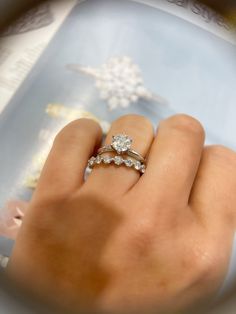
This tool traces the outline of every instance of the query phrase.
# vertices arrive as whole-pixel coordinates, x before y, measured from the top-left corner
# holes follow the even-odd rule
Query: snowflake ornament
[[[100,98],[107,101],[110,110],[116,109],[117,107],[128,108],[132,103],[136,103],[140,98],[145,98],[150,99],[152,96],[150,92],[144,87],[140,69],[137,65],[133,63],[131,59],[127,57],[123,57],[119,58],[112,58],[99,69],[96,78],[96,86],[100,93]]]
[[[144,85],[141,71],[138,65],[133,62],[132,59],[126,56],[120,57],[113,57],[111,58],[99,68],[86,67],[82,67],[78,65],[70,65],[67,67],[71,70],[79,71],[87,75],[91,76],[95,78],[95,86],[99,92],[100,98],[106,101],[110,110],[113,110],[117,108],[127,108],[132,104],[137,102],[141,99],[150,100],[155,100],[163,104],[167,104],[166,100],[161,97],[157,95],[152,94]]]

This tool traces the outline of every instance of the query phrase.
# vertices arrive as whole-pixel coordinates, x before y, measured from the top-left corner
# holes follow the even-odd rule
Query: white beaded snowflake
[[[141,99],[151,100],[155,100],[161,103],[167,103],[164,99],[156,95],[154,96],[144,85],[141,71],[138,65],[133,62],[132,59],[126,56],[120,57],[113,57],[111,58],[99,68],[85,67],[80,66],[76,65],[69,65],[68,68],[74,70],[82,72],[95,78],[95,86],[99,92],[100,98],[106,101],[110,110],[113,110],[119,107],[126,108]]]
[[[118,107],[126,108],[132,104],[136,102],[141,98],[145,98],[150,99],[152,96],[150,92],[144,87],[140,69],[137,65],[133,63],[131,59],[127,57],[121,57],[119,58],[112,58],[110,59],[97,70],[96,81],[96,86],[99,91],[101,99],[103,99],[107,101],[110,110],[116,109]]]

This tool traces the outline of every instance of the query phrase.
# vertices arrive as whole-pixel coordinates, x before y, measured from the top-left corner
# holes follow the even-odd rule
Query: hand
[[[62,306],[74,308],[82,304],[105,310],[139,311],[146,314],[148,309],[178,309],[207,300],[214,296],[224,280],[229,261],[235,226],[236,200],[236,153],[226,148],[219,146],[204,147],[204,131],[199,122],[192,118],[184,115],[177,115],[161,122],[155,139],[151,123],[142,116],[129,115],[120,118],[113,123],[105,142],[110,144],[112,135],[123,133],[133,137],[133,149],[148,157],[146,173],[141,178],[138,172],[125,166],[103,165],[96,166],[85,183],[83,178],[87,160],[101,144],[101,130],[95,122],[84,119],[73,122],[63,129],[57,136],[45,166],[35,194],[26,215],[8,267],[8,274],[21,284]]]

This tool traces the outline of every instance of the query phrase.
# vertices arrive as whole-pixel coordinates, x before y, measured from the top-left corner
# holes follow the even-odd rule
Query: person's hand
[[[123,133],[133,137],[133,148],[142,155],[148,157],[146,173],[142,176],[136,171],[123,166],[107,165],[97,165],[84,183],[84,172],[89,158],[101,144],[101,130],[95,122],[84,119],[73,122],[63,129],[56,138],[51,152],[45,166],[35,194],[25,218],[8,267],[8,274],[21,284],[61,305],[75,307],[82,304],[105,310],[140,311],[147,314],[148,309],[178,309],[213,297],[221,285],[226,273],[229,261],[235,226],[236,202],[236,153],[226,148],[219,146],[204,147],[204,131],[199,122],[192,118],[184,115],[177,115],[161,122],[155,139],[152,126],[146,118],[134,115],[130,115],[119,118],[113,124],[105,142],[110,144],[112,135]]]

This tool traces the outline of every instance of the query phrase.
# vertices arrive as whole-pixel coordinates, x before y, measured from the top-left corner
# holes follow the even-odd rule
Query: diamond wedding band
[[[138,171],[142,174],[144,174],[146,169],[146,166],[139,161],[131,159],[131,158],[126,159],[120,156],[110,157],[112,156],[102,156],[98,155],[97,157],[93,157],[89,159],[88,164],[89,168],[91,168],[91,169],[96,165],[98,165],[102,163],[105,164],[111,164],[113,163],[118,166],[124,165],[129,168],[132,168]]]
[[[112,137],[112,145],[107,145],[99,149],[96,157],[91,157],[88,162],[88,167],[91,168],[102,163],[105,164],[114,164],[118,166],[124,165],[125,166],[131,168],[138,171],[142,174],[144,174],[146,169],[145,159],[137,152],[131,149],[132,144],[133,140],[128,136],[124,134],[119,134]],[[114,156],[102,156],[103,154],[108,152],[117,154]],[[123,155],[127,155],[133,158],[124,158]]]

